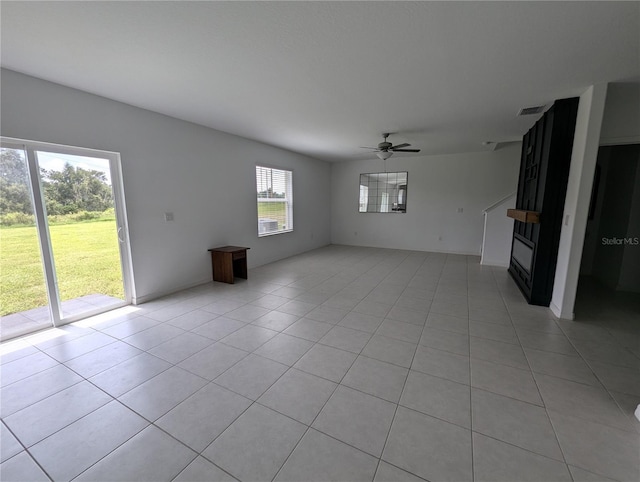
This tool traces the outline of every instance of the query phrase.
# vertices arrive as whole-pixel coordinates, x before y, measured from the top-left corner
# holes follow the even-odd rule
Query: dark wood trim
[[[528,223],[532,223],[536,224],[540,222],[540,213],[535,211],[530,211],[514,209],[507,209],[507,216],[521,222]]]

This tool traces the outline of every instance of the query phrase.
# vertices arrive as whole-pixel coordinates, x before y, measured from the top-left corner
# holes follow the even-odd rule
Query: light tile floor
[[[1,345],[1,480],[6,481],[68,480],[179,481],[307,481],[530,480],[535,481],[640,480],[640,424],[632,415],[640,400],[640,310],[635,300],[608,299],[605,305],[591,286],[581,290],[577,322],[555,321],[547,309],[527,305],[505,270],[480,267],[477,257],[354,247],[330,246],[252,270],[249,280],[230,285],[211,283],[136,307],[129,307]]]

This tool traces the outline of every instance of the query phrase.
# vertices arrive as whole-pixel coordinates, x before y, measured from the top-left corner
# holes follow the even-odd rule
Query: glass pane
[[[292,172],[278,169],[256,166],[257,209],[258,211],[258,235],[261,236],[281,232],[293,230],[292,195]]]
[[[397,184],[397,173],[387,173],[387,178],[386,182],[387,184],[392,186]]]
[[[360,187],[359,202],[359,212],[365,212],[367,211],[368,203],[369,189],[367,185],[362,185],[361,183]]]
[[[33,198],[29,181],[28,167],[24,150],[2,147],[0,153],[0,316],[0,339],[6,339],[50,326],[51,322],[46,287],[32,200]]]
[[[380,212],[389,212],[389,196],[388,192],[381,192],[380,197]]]
[[[109,161],[105,159],[38,151],[37,156],[45,201],[52,249],[63,318],[122,303],[125,299],[117,227]]]
[[[406,212],[407,195],[407,172],[386,172],[382,173],[360,173],[359,212],[398,213],[402,213]]]

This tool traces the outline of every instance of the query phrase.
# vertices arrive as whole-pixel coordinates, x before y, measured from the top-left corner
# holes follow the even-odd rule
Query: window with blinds
[[[258,236],[264,236],[293,231],[293,223],[292,171],[260,166],[256,166],[257,209],[258,215]]]

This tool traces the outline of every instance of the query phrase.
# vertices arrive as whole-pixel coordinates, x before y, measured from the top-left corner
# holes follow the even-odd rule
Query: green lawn
[[[124,298],[121,274],[119,251],[115,220],[106,221],[86,222],[50,226],[51,239],[61,299],[63,301],[91,294],[101,294]],[[47,301],[43,273],[35,227],[1,227],[0,232],[0,315],[5,315],[47,305]]]
[[[285,202],[258,202],[258,218],[265,218],[274,219],[278,220],[279,227],[281,227],[286,223],[286,219]]]

